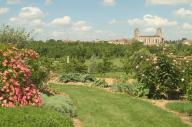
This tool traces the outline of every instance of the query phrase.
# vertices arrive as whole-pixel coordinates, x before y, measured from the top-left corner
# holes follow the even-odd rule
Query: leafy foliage
[[[87,73],[87,69],[88,70],[86,65],[85,65],[80,61],[73,59],[73,60],[69,62],[71,63],[64,63],[63,67],[64,65],[64,70],[62,70],[66,73]]]
[[[149,52],[150,51],[144,48],[140,49],[140,50],[133,53],[129,58],[124,60],[124,70],[127,74],[133,72],[137,72],[137,74],[140,74],[143,70],[144,69],[148,66],[149,66],[149,62],[151,57],[152,57],[152,54]]]
[[[33,83],[37,85],[35,86],[41,91],[39,92],[43,92],[45,84],[46,84],[49,77],[49,74],[50,70],[43,65],[41,63],[39,60],[28,60],[27,63],[30,67],[31,72],[32,74],[30,78]]]
[[[109,87],[109,86],[105,80],[96,80],[93,84],[92,82],[92,86],[100,87],[101,88],[105,88]]]
[[[190,82],[187,88],[187,93],[186,91],[187,99],[190,101],[192,101],[192,82]]]
[[[91,75],[87,74],[72,73],[68,73],[70,74],[62,74],[59,80],[62,82],[66,83],[69,82],[93,82],[97,79]]]
[[[26,30],[21,28],[14,28],[10,26],[6,25],[8,26],[2,26],[0,29],[0,43],[6,43],[17,44],[17,46],[22,48],[22,46],[23,48],[25,44],[31,40],[30,35],[27,31],[26,33]]]
[[[132,96],[143,97],[147,97],[149,94],[149,90],[146,84],[135,81],[130,82],[130,80],[129,82],[126,78],[122,79],[124,78],[120,78],[120,79],[116,81],[116,83],[112,85],[112,91],[117,92],[124,93],[128,94]]]
[[[72,58],[77,59],[82,62],[86,59],[89,59],[94,55],[99,58],[110,57],[123,57],[125,54],[126,47],[124,45],[120,45],[110,44],[103,42],[100,43],[80,42],[77,41],[72,43],[64,43],[63,41],[49,40],[44,43],[41,41],[35,41],[32,43],[27,43],[29,44],[25,45],[25,48],[29,48],[34,50],[38,52],[41,56],[52,58],[59,58],[69,56]]]
[[[179,93],[180,91],[179,86],[181,79],[182,78],[179,70],[176,66],[172,64],[170,59],[168,57],[164,56],[160,56],[156,58],[155,57],[153,62],[150,67],[145,68],[143,74],[142,72],[142,77],[139,78],[141,82],[146,83],[150,91],[149,96],[149,97],[156,98],[167,98],[165,99],[172,98],[178,98]]]
[[[149,90],[146,84],[140,83],[139,83],[135,85],[134,90],[134,95],[140,97],[147,97],[149,94]]]
[[[97,65],[97,70],[99,73],[103,73],[108,72],[112,69],[112,64],[109,60],[109,59],[105,57],[106,58],[103,58],[102,62]]]

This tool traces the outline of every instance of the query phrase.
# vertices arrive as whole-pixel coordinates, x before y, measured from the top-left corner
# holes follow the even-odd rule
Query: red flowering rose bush
[[[34,60],[38,58],[38,54],[35,52],[31,50],[19,50],[15,48],[10,48],[12,49],[7,49],[3,51],[0,51],[0,103],[2,107],[13,107],[17,105],[20,106],[34,105],[37,106],[41,105],[41,101],[39,92],[35,84],[33,84],[33,83],[30,78],[31,78],[32,74],[30,70],[30,66],[26,64],[28,60]]]

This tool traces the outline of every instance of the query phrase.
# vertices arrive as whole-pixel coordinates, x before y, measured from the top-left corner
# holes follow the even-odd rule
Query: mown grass
[[[165,106],[170,109],[178,112],[187,114],[188,115],[192,115],[192,102],[176,102],[172,103],[169,103]]]
[[[70,118],[63,115],[57,112],[43,108],[35,107],[25,107],[19,108],[0,108],[0,127],[73,127],[73,124]]]
[[[124,95],[119,95],[111,93],[106,92],[103,90],[95,88],[91,88],[80,86],[62,86],[54,84],[50,84],[50,88],[55,89],[55,90],[69,94],[72,99],[77,107],[78,115],[82,123],[82,127],[186,127],[188,126],[181,122],[179,118],[175,116],[171,113],[169,113],[159,108],[154,106],[147,102],[134,98]]]

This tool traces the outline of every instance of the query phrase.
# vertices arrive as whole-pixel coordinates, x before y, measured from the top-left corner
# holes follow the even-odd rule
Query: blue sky
[[[155,29],[160,27],[162,28],[165,39],[170,40],[181,39],[182,37],[186,37],[192,40],[192,0],[0,0],[0,24],[7,24],[11,25],[15,27],[25,27],[27,31],[32,31],[32,34],[35,39],[40,39],[44,40],[53,38],[56,39],[68,40],[66,39],[75,40],[96,40],[94,39],[106,40],[126,38],[133,38],[133,31],[137,26],[140,30],[143,35],[152,35],[155,33]]]

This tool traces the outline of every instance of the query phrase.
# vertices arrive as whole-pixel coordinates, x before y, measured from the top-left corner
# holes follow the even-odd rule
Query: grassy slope
[[[72,121],[68,118],[56,112],[42,108],[34,107],[26,107],[24,108],[0,108],[0,127],[73,127]]]
[[[51,85],[50,87],[57,90],[61,92],[64,92],[70,95],[74,102],[77,106],[78,110],[78,114],[82,123],[82,127],[185,127],[187,126],[182,123],[181,123],[180,119],[171,114],[156,107],[146,102],[142,101],[138,99],[135,99],[125,95],[118,95],[110,93],[108,93],[102,90],[94,88],[90,88],[78,86],[67,86]]]
[[[176,102],[172,103],[169,103],[165,106],[168,108],[172,110],[174,110],[181,113],[185,113],[189,115],[192,115],[192,103],[190,102]]]

